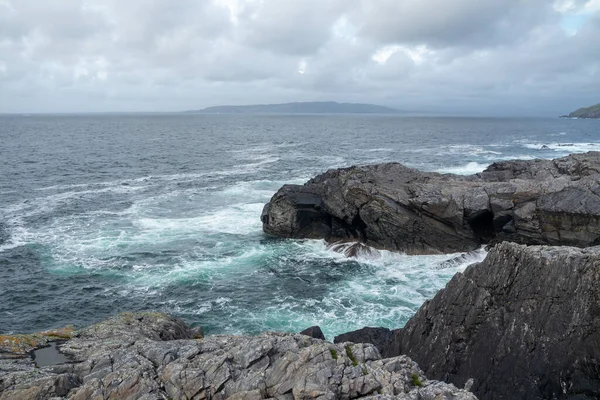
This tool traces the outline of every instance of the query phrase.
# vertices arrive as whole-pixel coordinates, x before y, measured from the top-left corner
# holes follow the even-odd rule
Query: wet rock
[[[511,243],[502,243],[493,248],[482,263],[470,266],[463,274],[458,274],[431,300],[425,303],[404,328],[395,331],[389,346],[383,350],[386,355],[406,354],[418,362],[430,377],[450,382],[460,387],[472,385],[473,392],[483,399],[600,399],[600,246],[583,249],[570,247],[524,246]]]
[[[40,368],[24,365],[16,369],[0,363],[0,399],[49,399],[55,397],[71,399],[208,399],[349,399],[379,396],[392,399],[443,399],[474,400],[473,394],[444,383],[428,380],[416,364],[406,356],[383,359],[374,345],[346,343],[334,344],[300,334],[266,333],[256,336],[208,336],[201,340],[191,339],[193,331],[181,321],[160,313],[126,313],[82,330],[73,338],[60,346],[60,350],[74,358],[70,365]]]
[[[495,163],[479,174],[468,176],[423,172],[395,163],[391,163],[331,170],[314,178],[304,185],[287,185],[281,188],[264,208],[261,217],[264,232],[273,236],[291,238],[323,238],[331,243],[355,241],[377,248],[402,251],[412,254],[428,254],[472,251],[484,244],[505,241],[529,244],[569,245],[583,247],[600,243],[600,152],[590,152],[552,160],[518,160]]]
[[[445,261],[438,263],[436,266],[437,269],[445,269],[463,267],[482,261],[486,253],[482,250],[478,250],[462,254]]]
[[[318,326],[314,326],[306,329],[301,332],[299,333],[307,336],[317,339],[325,340],[325,337],[320,327]]]
[[[365,245],[361,243],[353,242],[346,243],[333,243],[329,248],[333,251],[337,252],[346,256],[350,258],[365,257],[370,258],[377,257],[378,255],[377,251],[371,247]]]

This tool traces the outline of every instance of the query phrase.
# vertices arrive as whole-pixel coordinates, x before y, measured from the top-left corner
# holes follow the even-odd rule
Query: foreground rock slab
[[[300,334],[265,333],[255,337],[239,336],[211,336],[200,339],[193,339],[197,332],[181,321],[160,313],[126,313],[78,332],[74,337],[58,347],[72,359],[71,363],[36,369],[31,361],[21,355],[3,353],[4,358],[0,366],[0,399],[47,399],[64,398],[77,400],[90,399],[262,399],[351,399],[355,398],[425,400],[476,400],[473,394],[449,384],[427,380],[417,365],[405,355],[383,360],[374,345],[345,343],[336,345]]]
[[[405,327],[391,333],[387,330],[362,330],[344,335],[346,340],[367,341],[378,337],[374,342],[386,356],[406,354],[419,363],[430,377],[463,386],[470,378],[474,378],[473,391],[480,399],[600,399],[600,247],[582,249],[569,247],[525,246],[509,243],[502,243],[494,248],[482,263],[470,266],[463,274],[458,274],[431,300],[425,303]]]
[[[600,244],[600,152],[591,152],[552,160],[507,161],[493,164],[483,172],[472,176],[462,176],[418,171],[396,163],[391,163],[331,170],[311,180],[304,185],[284,185],[265,207],[261,216],[264,232],[277,237],[290,238],[323,238],[330,242],[345,241],[358,241],[374,247],[416,254],[446,253],[475,250],[483,243],[509,241],[526,244],[568,245],[582,247]]]

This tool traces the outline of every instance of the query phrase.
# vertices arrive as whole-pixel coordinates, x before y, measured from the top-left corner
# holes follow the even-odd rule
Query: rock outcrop
[[[600,273],[600,247],[582,249],[570,247],[526,246],[510,243],[502,243],[493,248],[483,263],[471,265],[463,274],[458,274],[431,300],[426,302],[404,328],[394,331],[391,336],[380,328],[388,342],[374,341],[386,357],[405,353],[420,364],[431,378],[447,381],[462,387],[470,378],[474,378],[473,391],[480,399],[600,399]],[[346,338],[360,342],[369,340],[362,330],[346,334]],[[370,331],[370,336],[376,336],[377,332]]]
[[[361,343],[372,343],[385,358],[385,353],[390,352],[391,348],[391,343],[394,337],[394,331],[386,328],[378,327],[364,327],[364,328],[354,331],[341,334],[334,338],[334,343],[342,343],[346,342]]]
[[[300,334],[308,336],[317,339],[326,340],[326,339],[320,327],[318,326],[312,326],[300,332]]]
[[[417,365],[406,356],[382,359],[374,345],[345,343],[337,345],[299,334],[265,333],[255,337],[237,336],[209,336],[202,339],[193,339],[198,333],[181,321],[160,313],[125,313],[76,333],[73,338],[61,344],[60,349],[72,362],[37,369],[31,359],[6,348],[0,354],[0,399],[9,400],[65,398],[74,400],[93,399],[162,399],[280,399],[343,399],[366,398],[375,399],[472,400],[477,399],[473,394],[449,384],[427,380]]]
[[[311,180],[304,185],[284,185],[265,207],[261,216],[264,232],[273,236],[291,238],[323,238],[331,242],[358,241],[373,247],[406,252],[410,254],[446,253],[473,250],[485,243],[507,241],[530,244],[568,245],[582,247],[600,244],[600,152],[591,152],[552,160],[506,161],[493,164],[481,173],[469,176],[423,172],[394,163],[331,170]]]

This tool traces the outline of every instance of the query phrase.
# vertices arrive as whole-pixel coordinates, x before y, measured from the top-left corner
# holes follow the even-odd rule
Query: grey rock
[[[386,353],[390,347],[390,343],[393,338],[393,331],[387,328],[375,327],[366,327],[355,331],[344,333],[335,337],[334,339],[334,343],[354,342],[355,343],[369,343],[374,345],[383,356],[386,356]]]
[[[590,152],[552,160],[507,161],[493,164],[481,173],[469,176],[424,172],[409,168],[397,163],[390,163],[331,170],[310,180],[304,185],[284,185],[264,208],[261,217],[264,232],[273,236],[291,238],[323,238],[331,243],[354,241],[378,248],[402,251],[412,254],[428,254],[472,251],[483,244],[510,241],[526,244],[568,245],[582,247],[600,244],[600,152]],[[364,249],[340,246],[337,250],[351,255]]]
[[[428,380],[415,362],[405,356],[383,359],[374,345],[346,343],[334,344],[300,334],[266,333],[256,336],[209,336],[202,339],[191,339],[197,332],[191,329],[182,321],[160,313],[126,313],[84,329],[59,347],[73,359],[72,363],[59,366],[38,368],[20,358],[9,359],[5,364],[0,364],[0,399],[43,399],[60,398],[77,400],[100,399],[251,399],[349,399],[380,396],[391,399],[447,399],[470,400],[477,399],[473,394],[449,384]],[[11,367],[13,361],[18,364],[18,368]]]
[[[484,399],[600,399],[600,246],[583,249],[570,247],[526,246],[510,243],[502,243],[493,248],[483,262],[471,266],[463,273],[458,274],[431,300],[426,302],[404,328],[394,331],[394,336],[384,353],[388,356],[406,354],[419,363],[430,377],[452,383],[459,387],[471,387],[478,397]]]

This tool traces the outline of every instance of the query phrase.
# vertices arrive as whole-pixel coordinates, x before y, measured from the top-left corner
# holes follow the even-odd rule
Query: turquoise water
[[[594,150],[598,145],[598,121],[508,119],[405,118],[384,116],[201,116],[188,115],[125,115],[117,116],[64,116],[0,117],[0,155],[3,160],[0,190],[0,332],[25,332],[73,324],[82,327],[120,311],[161,310],[180,316],[190,323],[203,325],[208,333],[257,333],[264,330],[295,331],[319,324],[328,337],[365,326],[400,327],[457,272],[467,267],[465,263],[441,270],[438,264],[455,256],[408,256],[384,251],[352,260],[328,249],[324,242],[316,240],[278,240],[263,236],[260,219],[261,208],[284,183],[301,183],[330,168],[396,160],[422,169],[459,173],[477,173],[494,161],[514,158],[557,157],[576,151]],[[471,256],[471,261],[481,260],[485,254],[482,250]]]

